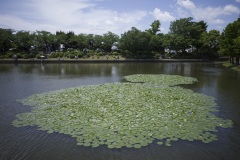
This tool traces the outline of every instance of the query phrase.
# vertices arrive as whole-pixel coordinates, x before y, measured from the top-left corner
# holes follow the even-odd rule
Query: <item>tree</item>
[[[0,54],[1,52],[5,52],[8,51],[12,46],[13,48],[13,44],[12,43],[14,39],[14,37],[12,33],[13,33],[13,30],[11,29],[4,29],[0,28]]]
[[[150,44],[151,50],[155,52],[164,52],[163,41],[163,35],[152,35],[151,37]]]
[[[114,42],[118,42],[119,40],[119,36],[111,32],[106,32],[108,33],[103,34],[103,41],[101,42],[104,42],[103,48],[105,51],[109,51],[110,53],[111,49],[111,48]]]
[[[80,34],[77,36],[79,48],[82,50],[83,50],[83,49],[88,47],[88,39],[87,35],[84,34]]]
[[[195,22],[191,21],[194,19],[191,17],[188,18],[184,18],[171,22],[169,30],[170,30],[169,34],[166,38],[165,40],[167,40],[169,46],[174,49],[178,52],[185,53],[186,51],[186,49],[191,49],[192,53],[194,50],[197,54],[198,52],[198,51],[202,46],[203,44],[201,40],[201,35],[206,32],[207,26],[207,24],[203,21]]]
[[[203,54],[205,56],[217,56],[218,54],[219,48],[219,44],[220,32],[217,30],[210,30],[209,32],[205,32],[202,34],[201,39],[202,47],[200,49],[201,54]]]
[[[61,31],[58,31],[56,32],[56,36],[57,42],[60,44],[58,45],[63,44],[65,45],[67,40],[67,36],[65,32]]]
[[[190,42],[192,47],[194,47],[194,49],[195,47],[197,54],[200,48],[201,48],[203,44],[201,40],[202,33],[203,34],[207,32],[207,25],[204,21],[200,21],[198,22],[194,22],[193,21],[192,26],[189,27],[190,32],[189,35],[190,33],[191,42]]]
[[[236,55],[236,65],[239,66],[240,62],[239,64],[240,50],[240,36],[238,36],[238,37],[234,39],[234,52]]]
[[[163,52],[164,49],[162,44],[163,42],[163,34],[159,33],[160,31],[160,25],[161,25],[159,20],[155,20],[150,26],[151,27],[147,30],[145,31],[151,35],[151,39],[149,44],[151,49],[151,51],[156,52]]]
[[[77,42],[78,44],[77,39],[73,31],[70,31],[66,33],[66,37],[65,46],[67,48],[77,48]]]
[[[170,42],[172,47],[177,49],[176,51],[182,50],[181,51],[181,52],[185,52],[185,50],[191,46],[191,40],[190,33],[192,25],[193,24],[192,21],[193,18],[191,17],[187,18],[184,18],[174,21],[170,23],[169,33],[171,36],[167,38],[175,38],[169,41],[172,41]]]
[[[15,36],[15,38],[14,42],[16,46],[16,49],[19,51],[29,52],[33,43],[32,34],[30,34],[30,31],[18,31]]]
[[[233,22],[234,23],[229,23],[224,30],[221,35],[220,42],[220,53],[223,55],[229,56],[230,58],[230,62],[233,63],[235,58],[237,64],[239,64],[239,55],[240,57],[239,47],[240,27],[240,18],[237,18],[239,19]]]
[[[130,52],[128,56],[128,57],[139,58],[149,58],[152,56],[151,53],[151,45],[150,47],[151,36],[149,33],[145,32],[143,32],[134,27],[132,27],[131,30],[128,31],[123,34],[122,35],[120,41],[120,48],[126,51],[128,51]]]
[[[39,49],[45,53],[48,53],[52,51],[54,49],[52,49],[54,41],[54,34],[53,36],[50,32],[44,31],[37,31],[34,33],[35,37],[35,41],[34,39],[35,45],[35,47]]]
[[[160,32],[160,28],[161,24],[159,20],[155,20],[150,26],[151,27],[147,30],[146,31],[152,35],[157,35],[158,32]]]
[[[105,44],[104,39],[102,35],[96,35],[94,36],[95,46],[97,48],[101,48],[101,49],[105,48]]]

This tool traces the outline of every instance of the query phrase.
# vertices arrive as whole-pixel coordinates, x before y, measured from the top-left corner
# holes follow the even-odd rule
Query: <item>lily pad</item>
[[[155,74],[136,74],[134,75],[126,76],[124,77],[127,81],[132,82],[136,82],[152,84],[158,84],[172,86],[182,84],[191,84],[198,81],[196,80],[198,79],[191,77],[185,77],[178,75],[173,75]]]
[[[196,78],[173,75],[132,75],[124,77],[128,83],[108,83],[100,85],[83,86],[34,95],[19,101],[25,105],[32,106],[31,112],[19,114],[12,124],[17,127],[26,126],[37,126],[40,130],[44,130],[50,133],[57,132],[67,134],[76,139],[78,145],[96,147],[100,145],[106,145],[110,148],[119,148],[123,147],[134,148],[140,148],[149,144],[156,140],[159,145],[165,144],[167,146],[171,146],[171,142],[181,139],[190,141],[199,140],[205,143],[209,143],[217,139],[215,133],[218,127],[227,128],[232,126],[232,121],[223,119],[213,114],[217,109],[217,105],[214,101],[214,98],[206,95],[194,92],[176,85],[183,84],[190,84],[198,81]]]

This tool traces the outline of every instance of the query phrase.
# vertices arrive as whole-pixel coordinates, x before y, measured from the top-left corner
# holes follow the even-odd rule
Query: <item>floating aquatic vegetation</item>
[[[154,74],[150,74],[146,75],[142,74],[134,74],[136,75],[125,76],[125,78],[127,81],[134,82],[145,83],[154,84],[158,84],[172,86],[182,84],[191,84],[198,81],[196,80],[198,79],[191,77],[185,77],[178,75],[174,75]]]
[[[17,115],[17,119],[13,121],[13,125],[17,127],[26,126],[38,126],[40,130],[44,130],[50,133],[57,132],[69,135],[77,139],[77,145],[96,147],[100,145],[106,145],[110,148],[119,148],[123,147],[134,148],[140,148],[152,143],[154,140],[158,140],[156,144],[170,146],[172,141],[176,141],[179,139],[191,141],[195,140],[199,140],[205,143],[209,143],[218,139],[214,133],[217,132],[217,127],[227,128],[232,126],[231,120],[224,120],[211,113],[216,111],[216,105],[213,98],[175,85],[180,84],[190,84],[197,81],[195,78],[170,75],[134,75],[125,77],[128,83],[109,83],[100,85],[84,86],[34,95],[19,101],[26,105],[32,106],[32,112],[24,113]],[[145,82],[143,83],[129,83],[131,82]],[[149,83],[159,85],[145,85]]]

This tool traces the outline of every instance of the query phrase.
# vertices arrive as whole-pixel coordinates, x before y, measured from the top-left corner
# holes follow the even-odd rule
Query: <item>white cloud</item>
[[[42,23],[34,22],[30,22],[22,19],[15,16],[7,15],[0,15],[0,26],[4,27],[5,28],[9,28],[19,30],[25,30],[30,31],[43,30],[55,32],[56,30],[60,30],[60,28],[56,28],[56,26]]]
[[[151,13],[155,19],[160,20],[161,23],[161,21],[165,22],[169,22],[175,20],[175,19],[169,12],[161,11],[161,10],[157,8],[156,7],[152,13]]]
[[[12,11],[11,15],[0,15],[0,27],[5,26],[3,27],[14,28],[20,30],[44,30],[49,31],[53,33],[58,30],[67,31],[73,31],[78,34],[79,33],[88,33],[101,34],[106,33],[109,31],[120,34],[129,29],[133,26],[137,26],[140,21],[147,15],[147,11],[138,10],[134,10],[127,12],[118,12],[113,10],[109,10],[98,7],[96,2],[100,0],[73,0],[69,1],[61,0],[28,0],[27,3],[15,4],[16,10],[21,5],[22,10],[15,14]]]
[[[196,8],[195,4],[189,0],[178,0],[177,3],[177,4],[186,8],[187,9],[188,9],[192,10]]]
[[[220,19],[215,19],[211,22],[214,24],[224,24],[226,22],[224,20]]]
[[[222,19],[220,19],[221,16],[226,15],[238,14],[239,13],[239,9],[236,6],[232,5],[227,5],[223,7],[219,6],[220,7],[201,7],[197,6],[190,0],[177,0],[177,3],[178,7],[177,7],[179,15],[181,16],[185,15],[186,18],[186,15],[191,16],[196,20],[203,20],[213,24],[222,24],[226,22]]]
[[[223,10],[224,10],[225,14],[237,13],[238,14],[240,10],[236,7],[232,5],[226,5]],[[240,3],[240,0],[239,1]]]
[[[236,2],[240,2],[240,0],[236,0]]]

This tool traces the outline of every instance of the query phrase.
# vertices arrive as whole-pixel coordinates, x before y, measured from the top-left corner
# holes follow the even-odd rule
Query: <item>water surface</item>
[[[90,160],[156,160],[160,159],[169,160],[175,159],[182,160],[195,160],[234,159],[239,159],[240,155],[240,91],[240,73],[223,67],[219,64],[213,63],[178,63],[92,63],[78,64],[79,63],[70,64],[0,64],[0,159],[13,160],[22,160],[39,159],[50,160],[54,159],[63,160],[67,159]],[[191,85],[184,85],[184,87],[191,89],[197,92],[215,97],[218,105],[219,112],[216,112],[217,116],[227,119],[231,119],[234,123],[233,128],[224,129],[218,128],[219,133],[216,133],[219,139],[209,144],[205,144],[199,141],[190,142],[180,140],[172,143],[171,147],[157,145],[155,142],[147,146],[140,149],[130,149],[126,148],[116,149],[109,149],[105,146],[101,146],[96,148],[77,146],[75,139],[67,135],[56,133],[49,134],[44,131],[37,130],[37,127],[13,127],[11,124],[17,114],[25,112],[29,112],[31,108],[23,105],[15,100],[22,99],[33,94],[40,93],[83,85],[89,85],[124,81],[122,77],[133,74],[174,74],[195,77],[200,81]]]

